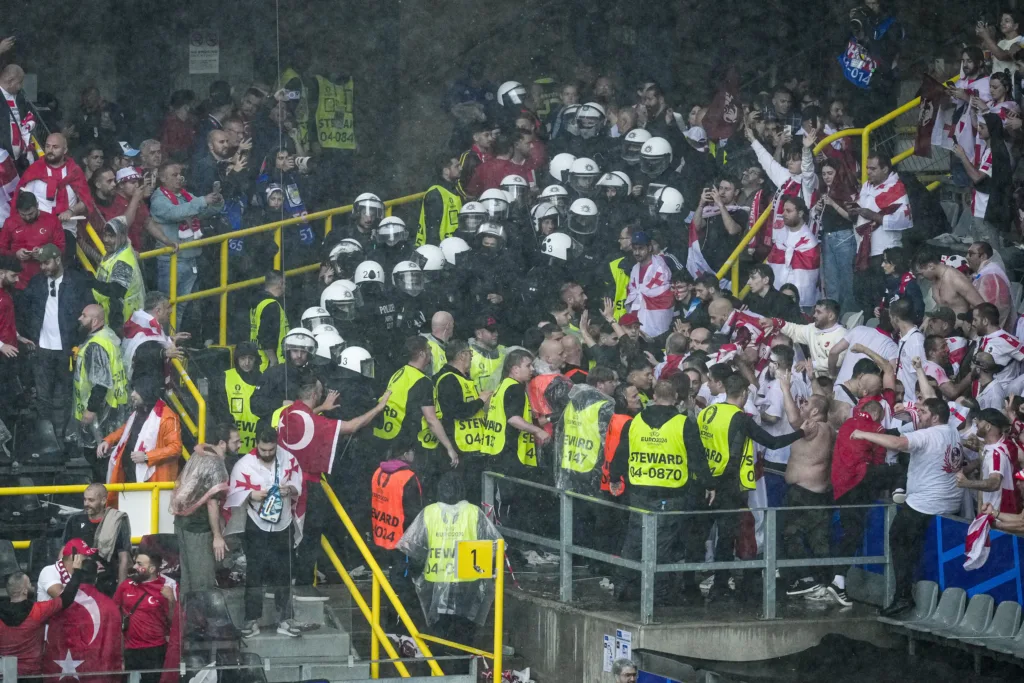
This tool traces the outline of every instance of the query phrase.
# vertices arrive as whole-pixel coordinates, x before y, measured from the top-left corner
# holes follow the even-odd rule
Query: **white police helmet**
[[[507,194],[502,189],[492,188],[483,192],[480,197],[479,202],[484,208],[489,221],[503,221],[508,218],[509,208],[509,199]]]
[[[407,260],[397,263],[392,272],[391,279],[394,286],[410,296],[415,297],[422,293],[424,286],[424,279],[422,269],[413,261]]]
[[[331,323],[332,319],[328,311],[323,306],[314,306],[306,309],[301,316],[301,326],[311,331],[315,329],[317,325],[322,323],[327,324]]]
[[[375,377],[375,366],[374,361],[370,353],[364,348],[356,346],[350,346],[341,352],[339,360],[339,366],[361,374],[369,379]]]
[[[598,210],[596,205],[591,199],[581,198],[574,201],[570,207],[568,219],[568,228],[570,232],[582,235],[589,235],[597,231],[598,217]]]
[[[333,282],[325,288],[321,295],[321,307],[327,311],[333,320],[346,322],[354,319],[357,311],[357,302],[354,293],[350,287],[350,281],[339,280]]]
[[[672,161],[672,149],[670,143],[662,137],[652,137],[643,144],[640,153],[640,164],[641,172],[652,177],[658,176],[668,169]]]
[[[470,245],[462,238],[453,236],[442,240],[439,246],[444,256],[445,262],[450,266],[455,266],[457,254],[467,252],[471,250]]]
[[[527,89],[520,83],[515,81],[506,81],[499,86],[497,90],[496,96],[498,103],[502,106],[516,106],[521,105],[525,102]]]
[[[390,216],[383,219],[378,226],[376,233],[376,239],[377,243],[392,247],[408,240],[408,231],[405,223],[401,218],[394,216]]]
[[[561,185],[568,182],[568,172],[576,158],[575,156],[567,152],[563,152],[554,156],[549,163],[548,172],[555,182]]]
[[[652,138],[651,133],[642,128],[634,128],[627,133],[623,138],[621,156],[624,161],[629,164],[634,165],[639,162],[641,150],[645,143]]]
[[[571,166],[569,172],[569,183],[572,188],[581,194],[586,195],[590,194],[593,190],[596,182],[602,174],[598,165],[592,158],[580,157],[575,160]]]
[[[463,205],[459,213],[458,232],[471,235],[475,234],[480,225],[486,220],[487,214],[483,205],[479,202],[473,201]]]

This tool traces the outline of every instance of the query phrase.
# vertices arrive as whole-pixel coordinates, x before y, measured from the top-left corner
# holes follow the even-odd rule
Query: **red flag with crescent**
[[[297,502],[296,517],[303,518],[310,484],[319,484],[321,475],[332,471],[337,447],[341,432],[341,422],[315,414],[302,401],[296,401],[282,411],[278,425],[278,445],[293,454],[300,465],[303,479],[306,483]]]
[[[123,669],[121,622],[120,611],[112,599],[103,594],[93,585],[81,584],[72,604],[49,621],[46,639],[46,648],[42,664],[44,674],[54,674],[60,677],[54,680],[64,681],[71,679],[82,680],[91,683],[120,683],[122,677],[118,675],[80,677],[79,675],[91,672],[116,671]]]

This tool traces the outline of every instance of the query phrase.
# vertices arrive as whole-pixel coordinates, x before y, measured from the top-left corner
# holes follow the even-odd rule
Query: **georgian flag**
[[[819,241],[805,224],[800,230],[794,232],[787,229],[776,233],[772,248],[766,261],[772,268],[775,278],[775,286],[778,288],[785,284],[794,284],[800,293],[800,307],[812,307],[818,299],[819,283],[819,273],[821,258]]]
[[[223,507],[230,510],[244,506],[249,495],[254,491],[269,491],[275,480],[275,471],[262,466],[255,449],[239,459],[230,472],[228,492]],[[294,528],[293,544],[297,546],[301,540],[307,495],[307,486],[304,486],[302,469],[296,457],[287,450],[279,446],[277,451],[278,487],[293,486],[300,493],[299,497],[284,501],[291,504],[292,520]],[[271,531],[270,524],[261,520],[253,520],[262,530]],[[248,511],[241,510],[237,513],[246,516]]]
[[[695,212],[689,224],[688,246],[689,246],[686,262],[686,269],[695,280],[706,273],[714,272],[702,254],[698,224],[700,219]]]
[[[969,571],[981,568],[987,561],[990,551],[990,541],[989,534],[993,515],[978,515],[971,524],[968,529],[965,541],[965,556],[964,569]]]
[[[81,673],[123,670],[121,622],[120,610],[111,598],[103,594],[93,585],[81,584],[74,601],[70,606],[53,617],[48,623],[42,667],[43,673],[53,675],[50,681],[80,680],[90,683],[120,683],[122,677],[117,675],[79,677]]]

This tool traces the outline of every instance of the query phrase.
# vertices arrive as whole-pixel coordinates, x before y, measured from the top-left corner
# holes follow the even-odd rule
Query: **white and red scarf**
[[[109,461],[107,477],[107,482],[111,483],[113,474],[121,467],[122,458],[126,456],[130,458],[132,453],[136,451],[149,452],[157,447],[162,413],[168,407],[160,398],[148,415],[138,434],[135,444],[129,449],[127,442],[132,430],[133,425],[138,416],[138,411],[133,411],[127,420],[120,438]],[[136,464],[136,482],[147,482],[154,474],[156,468],[145,463]]]
[[[33,112],[21,112],[16,102],[16,98],[5,91],[4,96],[10,112],[10,133],[12,152],[15,159],[21,158],[24,153],[31,151],[31,134],[36,125]]]
[[[966,559],[963,566],[966,571],[980,569],[987,561],[990,551],[990,540],[989,536],[992,520],[995,518],[991,515],[983,514],[976,517],[968,529],[965,541],[965,553]]]
[[[142,310],[138,310],[133,313],[129,320],[125,321],[123,331],[123,340],[121,344],[122,357],[127,371],[128,378],[131,380],[134,355],[142,344],[149,341],[157,341],[165,348],[171,347],[172,339],[165,332],[160,324],[154,316]]]
[[[201,239],[203,235],[200,223],[198,217],[193,217],[179,224],[178,229],[178,235],[179,241],[189,241]],[[183,188],[176,194],[169,191],[163,187],[159,189],[172,205],[177,206],[179,203],[178,194],[187,202],[193,201],[193,197]]]
[[[62,585],[66,585],[70,582],[71,578],[71,574],[67,569],[62,559],[58,559],[55,565]]]
[[[33,191],[40,200],[40,209],[58,215],[71,208],[71,196],[69,190],[73,193],[77,201],[83,202],[90,213],[95,209],[84,172],[73,159],[67,158],[60,166],[54,167],[49,165],[45,159],[40,159],[31,164],[21,176],[17,186],[20,190],[33,181],[38,181],[43,187],[43,196],[40,198],[38,191]]]
[[[812,307],[818,299],[819,279],[819,272],[821,261],[821,253],[818,239],[814,236],[808,226],[804,225],[798,231],[791,231],[787,228],[776,235],[771,251],[766,261],[774,272],[776,288],[786,284],[794,284],[800,293],[800,307]]]
[[[657,337],[670,329],[672,322],[674,298],[671,288],[671,271],[662,255],[653,255],[648,265],[634,264],[630,276],[626,299],[626,309],[637,313],[643,332],[651,337]]]

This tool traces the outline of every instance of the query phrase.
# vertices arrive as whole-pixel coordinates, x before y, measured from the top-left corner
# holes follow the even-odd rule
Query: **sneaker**
[[[847,594],[845,588],[841,588],[834,583],[830,583],[827,589],[828,592],[836,602],[844,606],[852,606],[852,601]]]
[[[257,621],[253,620],[245,623],[241,631],[242,638],[247,639],[254,637],[260,634],[260,629]]]
[[[787,589],[786,594],[791,597],[798,596],[802,596],[816,591],[823,588],[821,584],[809,577],[804,577],[797,580]]]
[[[829,591],[823,586],[820,586],[802,596],[805,600],[813,602],[827,602],[831,603],[832,599]]]
[[[292,625],[292,623],[288,620],[280,622],[277,628],[277,634],[289,637],[299,637],[301,634],[301,630]]]
[[[905,503],[907,499],[907,494],[903,488],[898,488],[893,491],[892,499],[895,504],[901,505]]]

